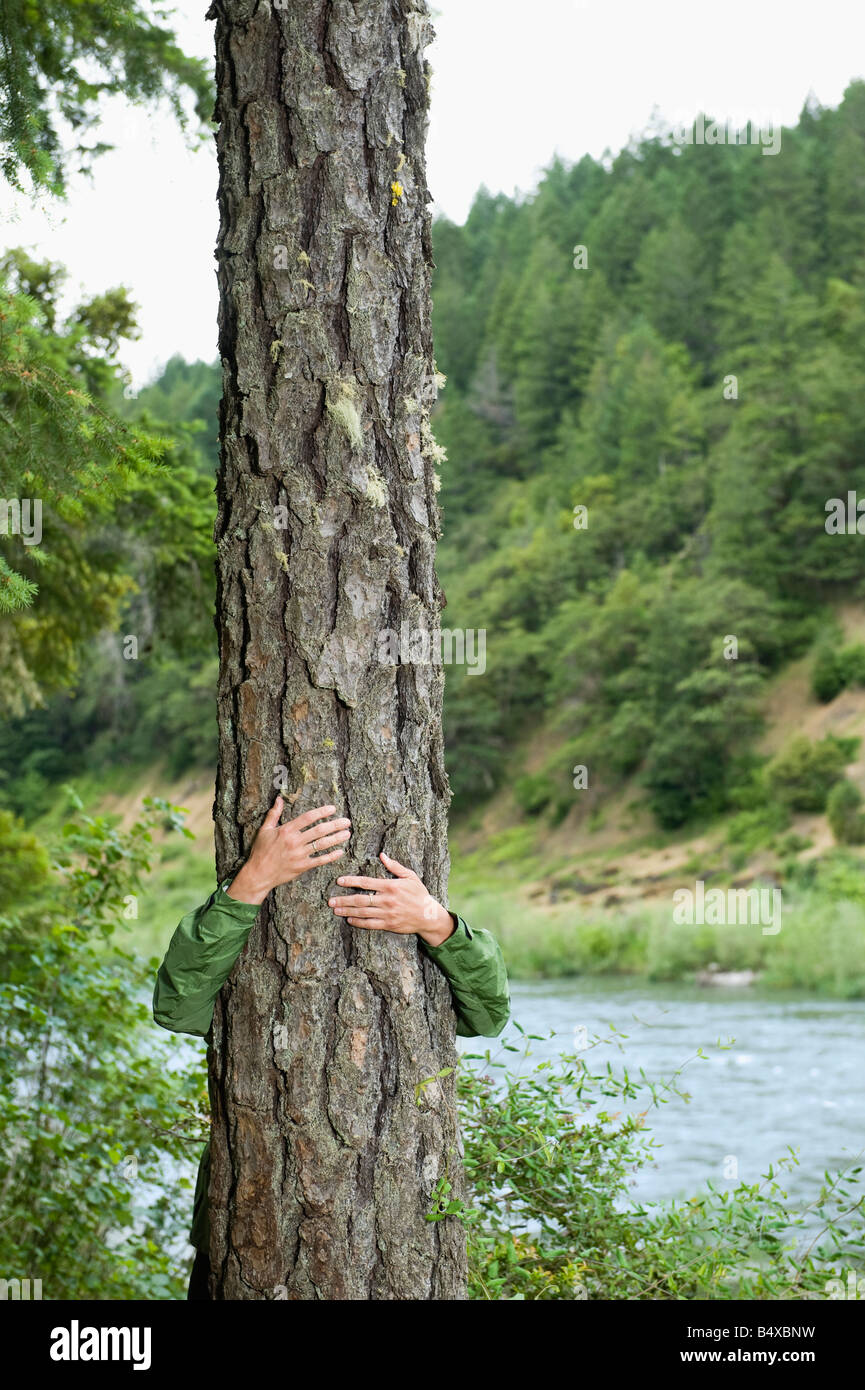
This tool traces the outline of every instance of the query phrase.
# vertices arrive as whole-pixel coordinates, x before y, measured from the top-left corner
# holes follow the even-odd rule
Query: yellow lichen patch
[[[367,498],[374,507],[380,507],[385,505],[388,495],[386,483],[374,465],[370,464],[367,475],[366,494]]]
[[[328,386],[326,401],[326,410],[336,424],[340,427],[355,449],[361,450],[363,443],[363,430],[354,385],[347,381],[340,381],[334,387]]]
[[[440,445],[436,441],[428,424],[424,423],[422,427],[422,435],[423,439],[422,454],[431,459],[434,465],[438,466],[445,462],[447,458],[446,450]]]
[[[397,179],[391,183],[392,201],[392,206],[396,206],[405,193],[402,185]]]

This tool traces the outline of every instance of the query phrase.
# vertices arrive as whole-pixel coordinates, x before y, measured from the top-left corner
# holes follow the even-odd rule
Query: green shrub
[[[659,824],[665,829],[676,829],[699,816],[710,817],[723,810],[726,796],[722,770],[716,751],[708,740],[700,734],[688,712],[676,710],[664,718],[657,729],[647,756],[643,779],[647,788],[649,805]]]
[[[811,675],[812,690],[816,698],[826,704],[834,699],[845,686],[846,681],[839,653],[836,646],[832,644],[824,644],[817,651]]]
[[[829,852],[824,858],[801,866],[801,886],[804,891],[813,890],[835,902],[851,901],[865,906],[865,876],[862,859],[848,851],[837,850]]]
[[[740,810],[754,810],[766,807],[771,799],[766,781],[765,770],[768,759],[749,753],[732,760],[731,773],[728,800],[730,807]]]
[[[664,1080],[633,1079],[624,1068],[592,1064],[592,1050],[600,1043],[622,1044],[614,1028],[609,1037],[587,1039],[580,1052],[529,1067],[530,1045],[504,1041],[501,1052],[521,1055],[516,1073],[506,1069],[500,1054],[463,1055],[458,1073],[468,1204],[453,1203],[446,1179],[429,1219],[461,1219],[467,1225],[471,1300],[784,1300],[823,1296],[841,1255],[851,1266],[850,1249],[860,1249],[859,1223],[848,1185],[858,1183],[855,1161],[842,1178],[827,1179],[797,1210],[784,1190],[784,1174],[797,1162],[791,1152],[757,1182],[707,1188],[683,1202],[636,1206],[628,1196],[630,1175],[655,1157],[646,1114],[673,1095],[684,1097],[678,1073]]]
[[[821,811],[825,808],[829,791],[841,776],[848,757],[848,749],[843,742],[831,735],[816,744],[801,734],[791,742],[787,748],[770,763],[766,774],[769,787],[779,802],[793,811]]]
[[[177,1069],[180,1040],[156,1037],[148,1004],[154,966],[118,947],[112,936],[148,867],[152,833],[172,810],[164,802],[152,801],[128,835],[118,831],[104,818],[78,817],[66,826],[50,872],[41,856],[21,861],[23,890],[6,895],[0,946],[0,1125],[4,1138],[0,1156],[0,1267],[7,1273],[42,1279],[46,1298],[84,1300],[175,1299],[184,1297],[184,1276],[176,1251],[185,1245],[193,1161],[202,1142],[200,1113],[207,1107],[203,1078],[196,1069]],[[0,822],[0,865],[11,852],[33,854],[32,840],[4,816]],[[34,872],[43,890],[35,905],[27,896]],[[166,1158],[177,1176],[164,1178]]]
[[[514,785],[514,795],[521,809],[529,815],[538,815],[551,801],[555,795],[556,789],[552,778],[546,772],[535,774],[527,774],[517,779]]]
[[[810,838],[791,832],[778,842],[777,849],[779,854],[785,856],[795,856],[812,846],[813,842]]]
[[[617,775],[626,775],[635,770],[644,759],[655,732],[655,727],[651,711],[637,702],[629,700],[620,705],[611,719],[602,743],[602,752],[605,768]]]
[[[826,642],[817,649],[811,679],[813,693],[821,701],[826,703],[832,700],[845,688],[852,686],[865,686],[865,644],[859,643],[849,645],[839,650],[837,643]]]
[[[827,801],[827,815],[834,837],[839,844],[865,844],[865,817],[861,809],[863,798],[861,792],[852,782],[845,778],[832,788]]]
[[[771,842],[778,833],[786,829],[789,824],[790,815],[789,808],[776,802],[740,812],[731,819],[727,828],[727,839],[728,843],[742,849],[747,856]]]
[[[859,643],[850,645],[841,651],[839,659],[839,665],[845,686],[865,686],[865,644]]]

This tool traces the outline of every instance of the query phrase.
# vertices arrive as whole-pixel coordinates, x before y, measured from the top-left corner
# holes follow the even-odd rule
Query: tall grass
[[[865,998],[865,903],[836,900],[818,889],[799,891],[785,907],[779,933],[765,936],[759,925],[683,925],[673,921],[672,901],[641,904],[627,911],[586,912],[571,903],[547,909],[527,907],[512,897],[485,891],[466,895],[457,908],[469,924],[490,929],[501,944],[512,979],[557,978],[565,976],[635,974],[657,981],[683,980],[715,963],[723,970],[751,969],[760,973],[764,984],[779,988],[802,988],[839,998]]]

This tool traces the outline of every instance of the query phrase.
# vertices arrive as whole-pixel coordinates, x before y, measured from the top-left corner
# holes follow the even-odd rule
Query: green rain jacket
[[[216,997],[245,945],[260,907],[232,899],[220,886],[203,905],[183,917],[174,934],[157,975],[153,999],[154,1021],[168,1030],[204,1037],[209,1034]],[[439,966],[449,983],[457,1016],[456,1034],[467,1037],[499,1035],[509,1017],[510,1007],[507,974],[500,948],[489,932],[471,929],[460,916],[453,934],[437,948],[420,941],[422,949]],[[197,1250],[207,1250],[209,1243],[207,1192],[209,1180],[209,1142],[199,1164],[190,1241]]]

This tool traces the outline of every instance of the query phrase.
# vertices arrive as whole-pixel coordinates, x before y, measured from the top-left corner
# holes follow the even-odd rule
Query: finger
[[[295,830],[301,830],[321,819],[325,816],[335,812],[336,807],[332,805],[327,805],[305,812],[298,816],[287,824]]]
[[[350,838],[351,833],[349,829],[343,829],[329,835],[316,837],[310,846],[310,851],[317,853],[319,850],[332,848],[335,845],[345,841]]]
[[[352,906],[348,907],[338,908],[333,909],[336,915],[341,916],[355,916],[361,918],[374,918],[378,920],[382,919],[381,909],[374,906]]]
[[[380,900],[377,904],[375,899],[378,895],[371,895],[353,894],[349,896],[341,896],[333,897],[328,900],[330,906],[346,908],[350,909],[357,906],[377,906],[380,910],[382,906]]]
[[[390,880],[360,876],[346,876],[338,879],[337,883],[341,886],[365,889],[369,891],[380,892],[385,890],[391,882]]]
[[[319,824],[315,824],[309,828],[302,831],[300,837],[305,844],[314,840],[319,840],[328,835],[347,828],[352,824],[348,818],[341,818]]]
[[[369,920],[363,920],[351,917],[347,919],[350,925],[356,926],[365,929],[380,930],[387,929],[387,924],[383,919]]]
[[[273,805],[268,812],[262,824],[265,827],[273,827],[278,824],[284,808],[284,802],[282,796],[278,794]]]
[[[382,852],[379,857],[385,865],[388,870],[397,877],[416,878],[417,876],[414,871],[388,856]]]
[[[306,864],[300,872],[305,872],[312,868],[314,868],[337,860],[344,855],[344,849],[338,849],[318,857],[309,857]]]

